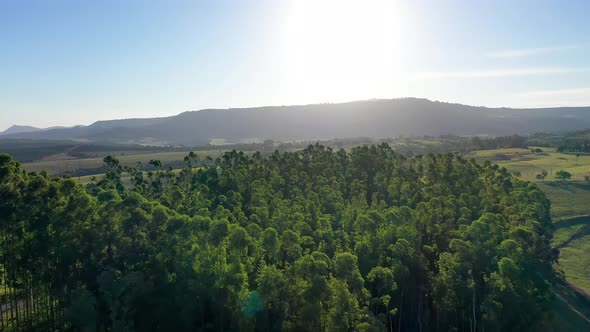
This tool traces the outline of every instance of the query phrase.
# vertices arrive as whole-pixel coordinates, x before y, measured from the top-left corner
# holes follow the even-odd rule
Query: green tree
[[[564,170],[558,170],[555,174],[555,178],[563,182],[570,179],[572,175],[568,172]]]

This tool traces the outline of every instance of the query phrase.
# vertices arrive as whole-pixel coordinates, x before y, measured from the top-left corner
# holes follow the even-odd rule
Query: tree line
[[[550,248],[551,228],[550,203],[536,185],[514,178],[507,170],[487,162],[482,165],[453,154],[431,154],[409,158],[394,152],[388,144],[337,150],[314,144],[299,152],[274,153],[266,157],[234,151],[204,165],[194,153],[187,156],[181,172],[164,169],[154,160],[149,171],[121,166],[116,158],[106,157],[107,176],[85,187],[68,178],[50,178],[44,173],[25,172],[20,164],[7,155],[0,156],[0,216],[1,330],[146,331],[483,331],[532,330],[547,313],[554,275],[552,264],[558,254]]]
[[[557,147],[557,151],[559,152],[563,152],[590,153],[590,142],[588,141],[583,142],[575,141],[567,141]]]

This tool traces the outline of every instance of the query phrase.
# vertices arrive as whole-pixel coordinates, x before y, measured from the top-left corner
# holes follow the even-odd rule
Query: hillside
[[[559,132],[579,130],[590,127],[590,107],[527,109],[489,108],[430,101],[425,99],[405,98],[399,99],[360,101],[336,104],[322,104],[298,106],[277,106],[231,109],[210,109],[182,113],[176,116],[161,118],[102,121],[91,125],[6,135],[11,138],[60,139],[87,139],[96,141],[153,142],[170,145],[194,145],[205,144],[214,138],[234,142],[271,139],[275,140],[324,139],[347,137],[366,137],[381,138],[414,135],[443,135],[451,133],[457,135],[498,135],[525,134],[537,132]]]

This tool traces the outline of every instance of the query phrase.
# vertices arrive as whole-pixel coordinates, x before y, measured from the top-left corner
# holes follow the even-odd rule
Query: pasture
[[[565,170],[572,174],[571,181],[584,181],[586,175],[590,175],[590,155],[584,155],[576,156],[576,154],[562,153],[556,152],[554,148],[539,148],[543,151],[539,153],[532,153],[530,149],[523,149],[516,148],[512,149],[500,149],[477,151],[470,155],[479,161],[489,160],[492,162],[505,167],[511,171],[517,171],[521,173],[520,177],[524,180],[536,182],[544,182],[536,179],[536,175],[545,170],[548,174],[544,181],[549,182],[555,180],[555,172],[559,170]]]
[[[71,175],[77,178],[87,180],[94,175],[98,175],[104,172],[104,165],[102,156],[95,158],[81,158],[77,159],[67,158],[60,159],[50,158],[23,164],[27,171],[45,171],[50,175]],[[123,166],[135,166],[139,163],[146,164],[151,160],[160,160],[165,168],[170,167],[177,168],[182,166],[184,157],[191,151],[175,151],[173,152],[162,152],[124,155],[116,157]],[[214,150],[206,150],[194,151],[198,156],[200,160],[210,157],[214,159],[222,155],[225,150],[216,149]]]

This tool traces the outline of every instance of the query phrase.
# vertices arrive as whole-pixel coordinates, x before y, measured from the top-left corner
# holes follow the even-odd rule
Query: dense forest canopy
[[[394,152],[388,144],[336,150],[315,144],[299,152],[248,155],[232,151],[204,167],[193,154],[186,157],[183,171],[158,170],[161,164],[153,160],[151,172],[120,166],[116,158],[104,158],[109,170],[105,179],[85,187],[68,178],[50,178],[44,173],[29,173],[7,155],[0,156],[0,262],[3,291],[1,328],[101,331],[220,331],[224,330],[347,331],[480,331],[533,330],[546,314],[554,276],[552,263],[558,256],[550,249],[551,228],[550,203],[535,185],[512,177],[507,170],[487,162],[482,165],[452,154],[431,154],[407,158]],[[121,178],[125,172],[133,176],[130,184]]]

